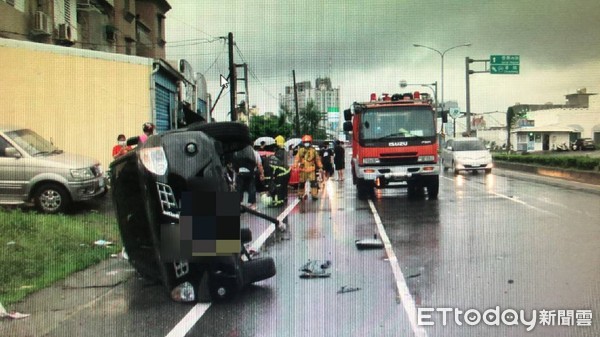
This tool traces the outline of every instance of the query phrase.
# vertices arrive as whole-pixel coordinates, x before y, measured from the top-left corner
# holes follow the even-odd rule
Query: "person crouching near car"
[[[322,170],[322,165],[320,157],[316,149],[312,145],[312,136],[308,135],[304,135],[302,138],[302,147],[298,149],[294,162],[294,167],[299,168],[300,172],[299,174],[298,197],[302,199],[305,197],[305,185],[307,181],[310,183],[310,193],[313,200],[318,200],[318,191],[319,185],[317,180],[316,169]]]

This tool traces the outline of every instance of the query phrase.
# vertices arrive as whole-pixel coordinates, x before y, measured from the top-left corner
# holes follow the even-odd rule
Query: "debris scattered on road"
[[[330,273],[324,272],[315,272],[311,273],[307,272],[304,272],[298,277],[303,278],[328,278],[332,275]]]
[[[4,318],[19,319],[25,318],[29,316],[31,315],[29,314],[23,314],[15,311],[7,312],[5,308],[3,307],[1,303],[0,304],[0,318]]]
[[[339,294],[344,293],[353,292],[361,290],[361,288],[359,287],[355,287],[343,286],[336,292]]]
[[[514,280],[510,279],[508,281],[509,284],[513,284],[514,282]]]
[[[418,277],[422,274],[420,273],[415,273],[417,274],[412,274],[407,276],[407,278],[413,278]]]
[[[7,245],[14,245],[17,243],[14,241],[11,241],[7,242]]]
[[[112,245],[112,242],[103,240],[98,240],[94,242],[95,247],[96,246],[105,247]]]
[[[303,272],[300,276],[300,278],[327,278],[332,275],[326,271],[331,265],[331,261],[329,260],[322,261],[314,260],[310,260],[299,269],[299,270]]]
[[[372,239],[369,239],[355,240],[355,244],[357,248],[357,249],[361,250],[364,249],[379,249],[384,247],[384,246],[383,242],[379,239],[378,239],[376,234],[375,234]]]

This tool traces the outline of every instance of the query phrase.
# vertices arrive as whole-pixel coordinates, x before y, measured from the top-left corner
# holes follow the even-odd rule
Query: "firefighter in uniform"
[[[275,138],[277,147],[274,154],[269,157],[269,163],[271,174],[268,193],[272,198],[270,205],[275,207],[287,203],[288,185],[290,174],[290,169],[287,164],[287,155],[285,149],[285,138],[280,135]]]
[[[304,135],[302,138],[302,147],[300,147],[294,161],[294,166],[300,169],[299,175],[298,194],[298,198],[303,198],[305,194],[305,185],[308,180],[310,184],[312,200],[316,200],[318,197],[318,191],[319,185],[317,179],[316,170],[322,170],[322,165],[320,157],[316,149],[312,145],[312,136],[308,135]]]

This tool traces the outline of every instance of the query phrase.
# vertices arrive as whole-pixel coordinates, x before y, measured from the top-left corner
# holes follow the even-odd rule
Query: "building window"
[[[71,5],[70,0],[64,0],[64,14],[65,22],[69,24],[71,23]]]

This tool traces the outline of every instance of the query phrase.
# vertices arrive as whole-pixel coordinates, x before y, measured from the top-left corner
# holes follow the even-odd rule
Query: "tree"
[[[292,131],[292,126],[286,122],[282,122],[281,116],[272,116],[268,117],[264,116],[250,116],[249,126],[251,137],[254,139],[265,136],[272,137],[276,137],[277,135],[281,135],[287,138],[291,135]]]
[[[302,134],[308,134],[312,135],[314,139],[321,139],[326,137],[325,130],[318,128],[319,124],[321,120],[321,113],[315,105],[314,101],[309,100],[306,105],[300,112],[300,123]]]
[[[507,141],[506,148],[509,152],[511,148],[510,136],[511,130],[516,124],[519,119],[526,118],[526,115],[529,110],[529,106],[526,105],[513,106],[509,107],[506,114],[507,124]]]

